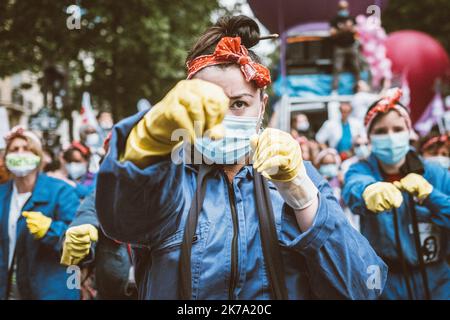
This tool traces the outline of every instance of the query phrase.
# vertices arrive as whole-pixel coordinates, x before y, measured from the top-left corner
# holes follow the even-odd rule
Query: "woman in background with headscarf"
[[[423,157],[429,161],[438,164],[445,169],[450,170],[450,137],[447,133],[442,135],[436,135],[429,137],[423,142],[420,150]]]
[[[450,269],[446,261],[450,220],[450,174],[447,170],[438,165],[423,159],[410,146],[411,121],[408,110],[399,102],[401,90],[393,89],[382,99],[377,101],[368,109],[365,119],[365,125],[372,147],[370,158],[352,165],[346,174],[343,192],[343,198],[353,213],[360,215],[361,233],[365,235],[377,252],[389,266],[389,273],[387,285],[382,295],[382,299],[449,299],[450,285]]]
[[[314,164],[317,169],[322,176],[326,179],[332,188],[337,199],[340,200],[341,188],[342,180],[340,176],[340,170],[341,160],[338,153],[335,149],[331,148],[326,148],[318,153],[314,160]]]
[[[74,216],[79,203],[78,198],[73,188],[61,180],[52,178],[40,173],[42,165],[42,146],[38,137],[32,132],[20,127],[15,127],[6,138],[5,163],[12,179],[0,186],[0,238],[4,244],[0,246],[0,299],[79,299],[79,292],[77,288],[69,288],[67,284],[69,275],[59,263],[60,244],[61,238]]]

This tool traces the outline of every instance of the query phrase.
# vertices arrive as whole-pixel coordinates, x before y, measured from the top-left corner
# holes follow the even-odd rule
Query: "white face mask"
[[[310,127],[310,126],[309,122],[305,121],[298,123],[296,127],[297,130],[300,131],[307,131]]]
[[[72,162],[71,163],[67,163],[65,166],[70,178],[74,180],[77,180],[83,176],[87,173],[87,168],[86,164],[82,163]]]
[[[98,146],[99,142],[100,142],[100,138],[98,134],[96,133],[90,133],[92,134],[88,134],[86,138],[86,145],[89,147],[93,147]]]
[[[450,158],[445,156],[432,156],[434,157],[430,157],[426,158],[428,161],[436,163],[443,167],[443,168],[448,170],[450,166]]]
[[[36,155],[29,152],[23,153],[14,152],[7,154],[6,159],[6,166],[13,175],[17,177],[23,177],[28,175],[34,171],[38,166],[40,162],[40,158]]]
[[[113,123],[109,121],[105,121],[103,122],[102,122],[99,124],[102,129],[105,130],[111,130],[113,126]]]

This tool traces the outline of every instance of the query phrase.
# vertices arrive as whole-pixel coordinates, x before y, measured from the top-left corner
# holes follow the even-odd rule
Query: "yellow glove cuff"
[[[310,206],[317,197],[319,191],[315,185],[306,173],[306,169],[302,168],[302,173],[298,175],[288,182],[273,181],[273,182],[286,203],[295,210],[301,210],[306,208]]]

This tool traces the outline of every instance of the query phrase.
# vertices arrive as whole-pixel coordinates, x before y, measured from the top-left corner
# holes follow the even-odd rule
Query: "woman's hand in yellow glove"
[[[251,138],[251,145],[253,152],[253,167],[265,177],[273,181],[286,203],[296,210],[301,210],[311,205],[317,198],[318,190],[307,174],[303,163],[301,151],[299,143],[288,133],[272,128],[268,128],[259,136],[255,136]]]
[[[287,182],[292,180],[297,176],[300,171],[304,170],[303,162],[299,143],[293,139],[291,135],[281,130],[270,128],[266,128],[260,136],[253,136],[251,139],[251,144],[253,151],[253,167],[265,177],[274,181]]]
[[[159,103],[154,106],[132,130],[128,138],[125,153],[121,160],[129,160],[143,168],[151,162],[151,158],[168,155],[179,142],[179,137],[187,138],[191,142],[198,136],[209,130],[209,135],[213,138],[220,139],[224,133],[222,122],[229,107],[229,100],[222,88],[212,83],[197,79],[180,81]],[[173,133],[177,136],[172,139]],[[184,131],[175,132],[180,129]]]
[[[415,173],[410,173],[399,181],[393,182],[398,189],[407,191],[409,193],[417,197],[421,201],[428,197],[431,193],[433,191],[433,187],[426,179],[419,175]]]
[[[26,218],[26,220],[27,226],[30,232],[36,239],[40,239],[43,238],[48,231],[52,222],[52,219],[46,216],[42,213],[41,212],[27,211],[23,211],[22,216]]]
[[[375,213],[378,213],[400,207],[403,201],[403,197],[401,192],[397,188],[394,184],[387,182],[376,182],[366,187],[362,195],[366,205],[367,209]]]
[[[68,228],[65,235],[65,240],[63,246],[63,251],[60,263],[64,265],[76,265],[86,257],[89,253],[93,241],[98,241],[98,232],[97,228],[90,224],[84,224],[77,226]]]

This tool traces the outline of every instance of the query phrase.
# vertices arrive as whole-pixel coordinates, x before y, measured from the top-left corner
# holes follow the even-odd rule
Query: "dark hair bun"
[[[223,36],[235,37],[238,36],[241,38],[241,42],[246,48],[250,48],[256,45],[259,41],[260,35],[260,31],[259,27],[255,21],[247,16],[243,15],[237,15],[239,16],[224,17],[220,18],[215,25],[223,30]]]
[[[237,16],[226,16],[219,19],[216,24],[205,31],[199,38],[189,52],[186,60],[187,62],[201,55],[209,54],[213,53],[218,42],[224,37],[234,37],[239,36],[241,39],[241,44],[248,48],[248,49],[254,46],[259,42],[260,32],[258,25],[253,19],[243,15]],[[249,51],[250,56],[257,62],[260,62],[259,57],[250,50]]]

